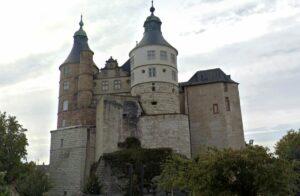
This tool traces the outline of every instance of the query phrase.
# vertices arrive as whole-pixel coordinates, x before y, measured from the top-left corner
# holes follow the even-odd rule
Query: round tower
[[[151,15],[146,20],[144,24],[144,34],[142,39],[129,54],[131,62],[131,94],[134,96],[139,96],[141,105],[146,114],[158,114],[179,113],[179,105],[178,82],[177,59],[178,51],[165,40],[162,34],[161,27],[162,22],[154,13],[155,9],[152,1],[152,6],[150,9]]]
[[[58,114],[57,127],[60,128],[72,126],[85,125],[95,125],[95,108],[93,105],[93,75],[98,69],[93,61],[93,51],[89,47],[88,42],[88,38],[86,33],[83,29],[84,24],[81,16],[80,26],[79,30],[75,32],[74,36],[74,41],[72,49],[68,57],[60,67],[60,80],[59,101]]]

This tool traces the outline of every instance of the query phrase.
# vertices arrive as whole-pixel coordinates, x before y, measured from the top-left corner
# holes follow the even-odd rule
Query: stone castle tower
[[[80,28],[74,35],[74,40],[73,47],[69,55],[62,65],[59,67],[60,73],[59,105],[58,110],[58,115],[57,128],[72,126],[85,125],[96,125],[95,112],[95,105],[93,105],[93,77],[94,73],[98,72],[98,68],[93,61],[93,57],[94,53],[89,47],[88,42],[88,38],[85,31],[83,29],[83,25],[82,18],[79,24]]]
[[[186,82],[178,83],[177,57],[178,53],[177,49],[167,42],[162,34],[161,28],[162,22],[154,13],[155,10],[152,3],[151,13],[144,23],[144,34],[142,39],[129,53],[129,58],[123,65],[119,66],[117,60],[110,57],[100,70],[93,61],[93,51],[89,48],[87,35],[83,28],[82,17],[79,24],[81,28],[73,35],[74,40],[73,47],[68,57],[59,67],[60,73],[57,129],[51,132],[50,167],[50,176],[53,182],[53,187],[49,194],[57,196],[64,195],[80,195],[89,175],[93,163],[101,161],[102,154],[120,150],[120,144],[128,137],[135,137],[139,139],[143,148],[168,148],[189,158],[196,156],[202,146],[213,146],[219,148],[231,148],[236,149],[243,148],[245,144],[239,94],[238,83],[234,81],[219,68],[208,70],[198,71]],[[108,193],[109,196],[116,193]]]
[[[155,9],[152,4],[151,10],[150,8],[151,14],[145,21],[144,26],[145,31],[142,40],[137,45],[129,54],[131,62],[131,94],[134,96],[139,96],[141,101],[141,105],[147,115],[148,114],[179,113],[179,101],[178,84],[177,57],[178,53],[176,49],[167,42],[164,38],[161,31],[161,20],[156,16],[154,14]]]

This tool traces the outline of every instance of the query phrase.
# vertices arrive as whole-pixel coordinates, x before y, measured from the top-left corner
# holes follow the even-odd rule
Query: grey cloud
[[[54,65],[58,66],[63,60],[62,54],[66,51],[65,47],[64,47],[60,49],[59,50],[41,54],[36,54],[30,55],[24,58],[18,59],[17,61],[6,64],[4,64],[0,65],[1,70],[0,75],[1,80],[0,81],[0,87],[3,87],[7,85],[11,85],[17,83],[26,79],[29,78],[38,76],[50,69]],[[57,61],[60,60],[62,61],[60,62]]]

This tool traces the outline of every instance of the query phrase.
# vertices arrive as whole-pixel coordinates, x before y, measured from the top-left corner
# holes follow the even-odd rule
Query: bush
[[[95,194],[98,195],[96,194],[101,194],[102,192],[102,186],[97,176],[93,174],[92,173],[88,180],[84,188],[84,191],[83,192],[87,194],[93,194],[91,195]]]

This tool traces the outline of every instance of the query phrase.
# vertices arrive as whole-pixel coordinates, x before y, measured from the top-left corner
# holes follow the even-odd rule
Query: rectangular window
[[[228,92],[228,84],[226,83],[224,83],[224,92]]]
[[[172,71],[172,79],[175,81],[177,81],[177,75],[175,71]]]
[[[156,77],[156,68],[153,67],[148,69],[149,73],[149,77]]]
[[[64,90],[68,90],[69,88],[69,83],[70,82],[67,81],[63,82],[63,88]]]
[[[64,143],[64,139],[61,139],[60,143],[60,147],[63,147]]]
[[[167,60],[167,52],[165,51],[160,51],[160,59],[163,60]]]
[[[63,72],[64,76],[68,76],[70,73],[70,68],[68,66],[64,66],[63,68]]]
[[[219,112],[218,104],[213,104],[213,114],[218,114]]]
[[[68,109],[68,100],[64,100],[63,103],[63,111],[67,111]]]
[[[225,97],[225,101],[226,111],[230,111],[231,110],[230,106],[230,102],[229,97]]]
[[[152,60],[156,58],[155,51],[156,50],[151,50],[147,51],[147,58],[148,60]]]
[[[109,90],[109,86],[108,81],[102,81],[102,91],[108,91]]]
[[[119,80],[114,80],[114,89],[117,90],[121,89],[121,81]]]
[[[176,58],[175,54],[171,54],[171,62],[176,65]]]

